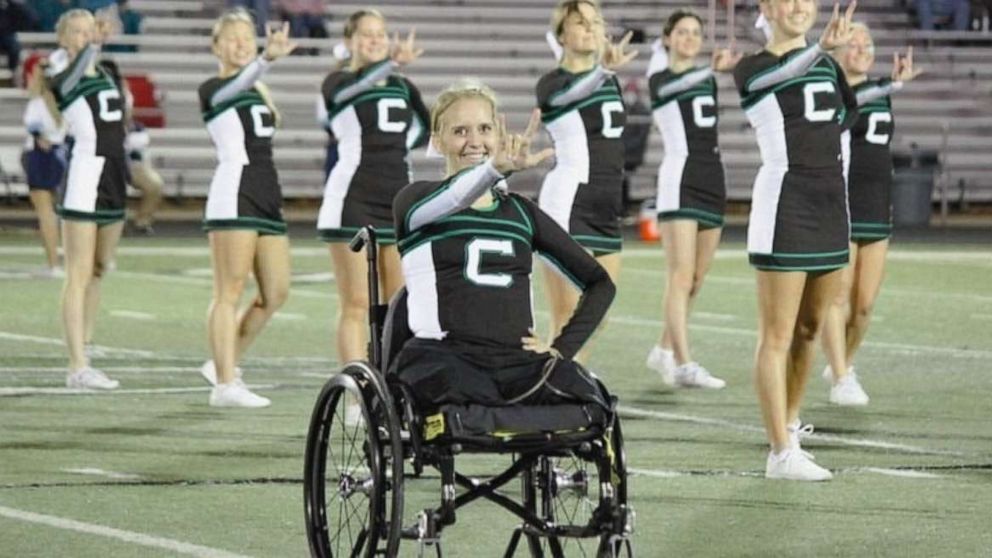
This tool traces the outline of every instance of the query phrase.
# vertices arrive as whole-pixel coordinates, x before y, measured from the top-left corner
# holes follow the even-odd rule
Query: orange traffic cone
[[[657,223],[657,213],[655,207],[655,200],[649,199],[642,202],[639,214],[638,225],[639,235],[642,241],[649,242],[657,242],[661,239]]]

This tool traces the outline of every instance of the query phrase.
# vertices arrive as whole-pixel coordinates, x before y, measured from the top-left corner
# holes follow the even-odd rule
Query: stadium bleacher
[[[992,35],[913,31],[909,17],[897,2],[886,0],[860,1],[857,18],[872,27],[878,50],[874,75],[888,75],[893,51],[913,44],[917,61],[926,73],[893,98],[897,125],[892,150],[906,153],[914,143],[924,150],[940,150],[944,168],[937,183],[949,197],[974,202],[992,202],[992,166],[987,158],[992,149],[992,63]],[[554,0],[383,0],[376,2],[388,19],[389,30],[404,33],[414,27],[426,54],[406,70],[430,103],[438,92],[459,76],[478,76],[497,90],[511,126],[522,127],[534,103],[533,88],[537,78],[555,64],[543,37]],[[195,88],[216,70],[216,61],[208,51],[210,26],[223,6],[222,0],[132,0],[133,8],[145,14],[144,35],[117,37],[114,42],[139,45],[139,53],[109,53],[127,74],[145,74],[160,89],[167,127],[151,130],[151,156],[166,180],[166,195],[205,196],[214,163],[214,153],[199,115]],[[286,198],[319,198],[323,187],[323,161],[326,136],[313,118],[318,85],[335,63],[329,51],[340,39],[342,20],[365,4],[335,2],[328,6],[331,40],[300,40],[301,46],[320,48],[320,56],[293,56],[276,64],[265,78],[284,117],[284,127],[276,137],[276,156]],[[732,200],[747,201],[759,161],[756,146],[729,76],[720,76],[720,138],[728,179],[728,195]],[[686,3],[673,0],[646,2],[612,0],[603,2],[605,13],[617,33],[624,27],[640,27],[652,41],[668,12]],[[0,89],[0,143],[5,146],[20,145],[24,138],[20,118],[26,97],[22,90]],[[631,178],[631,198],[653,197],[655,172],[663,156],[660,134],[652,130],[644,163]],[[756,33],[751,27],[754,13],[738,7],[734,32],[737,48],[748,51],[760,48]],[[622,81],[636,79],[646,100],[644,72],[650,55],[648,44],[639,44],[640,55],[621,75]],[[27,49],[54,49],[54,34],[23,33],[18,36]],[[411,158],[419,176],[435,176],[441,167],[438,161],[424,159],[423,149]],[[541,173],[532,171],[521,178],[521,190],[536,192]],[[715,31],[719,43],[726,43],[726,13],[720,8]],[[820,22],[826,21],[827,4],[822,2]],[[967,36],[969,46],[958,45]]]

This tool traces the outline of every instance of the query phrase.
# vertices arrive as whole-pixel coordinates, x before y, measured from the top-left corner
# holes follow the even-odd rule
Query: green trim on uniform
[[[801,83],[818,82],[823,82],[825,78],[832,78],[835,82],[837,78],[836,73],[825,68],[812,68],[803,76],[786,81],[754,93],[749,94],[741,98],[741,105],[742,109],[747,110],[767,96],[776,93],[781,90]]]
[[[540,256],[556,267],[562,274],[578,288],[582,291],[586,291],[586,285],[580,281],[561,264],[556,258],[545,252],[539,252]]]
[[[64,111],[77,100],[97,92],[105,90],[116,90],[117,88],[110,79],[102,76],[96,77],[85,78],[57,104],[60,111]]]
[[[96,210],[89,212],[67,209],[59,204],[56,208],[56,212],[63,220],[80,221],[88,221],[96,223],[98,226],[110,224],[121,221],[125,219],[125,209],[115,210]]]
[[[401,240],[398,244],[401,255],[404,255],[424,244],[443,239],[461,236],[471,236],[482,235],[486,237],[501,237],[519,241],[526,245],[530,246],[530,241],[522,236],[511,232],[495,229],[459,229],[432,235],[425,235],[418,237],[409,237]]]
[[[382,86],[360,94],[353,97],[345,102],[328,109],[328,119],[331,120],[348,107],[354,105],[367,101],[382,98],[397,98],[409,101],[409,92],[403,88],[386,86]]]
[[[847,262],[843,264],[829,264],[814,266],[795,266],[797,267],[752,264],[756,269],[766,271],[790,271],[803,272],[826,271],[830,271],[840,269],[846,266]]]
[[[531,218],[527,211],[523,208],[518,200],[510,196],[510,200],[516,208],[526,223],[526,226],[529,233],[532,237],[534,234],[534,226]]]
[[[673,101],[678,101],[698,96],[709,95],[714,95],[715,91],[708,80],[699,85],[695,86],[690,89],[664,97],[658,99],[652,103],[652,109],[657,109]]]
[[[617,91],[615,87],[607,91],[601,88],[588,97],[580,101],[549,111],[543,112],[541,117],[542,123],[547,124],[574,110],[579,110],[591,104],[602,101],[618,101],[622,102],[622,97]]]
[[[792,60],[801,55],[805,52],[815,47],[817,45],[810,45],[786,59],[781,59],[774,65],[764,69],[752,76],[745,82],[744,89],[746,91],[750,89],[752,83],[765,75],[778,70]],[[819,61],[818,58],[810,69],[816,69],[816,65]],[[829,56],[824,53],[822,56]]]
[[[698,222],[706,228],[721,228],[724,224],[724,217],[718,214],[694,208],[681,208],[676,210],[659,212],[658,216],[659,220],[664,221],[683,219],[690,219]]]
[[[850,238],[853,240],[881,240],[890,237],[893,229],[892,225],[888,223],[868,222],[851,222],[851,233]]]
[[[528,229],[526,226],[514,221],[503,219],[497,219],[485,217],[477,217],[458,215],[453,215],[434,222],[433,224],[438,224],[458,222],[463,222],[485,224],[496,223],[519,229],[528,235],[532,234],[532,230]]]
[[[259,104],[266,105],[264,97],[255,89],[242,91],[230,99],[211,108],[202,114],[204,122],[209,122],[224,112],[229,109]]]
[[[477,165],[461,170],[443,181],[441,185],[434,191],[412,205],[404,217],[403,221],[404,227],[409,234],[410,231],[410,218],[415,211],[421,206],[438,196],[449,187],[451,183],[463,174],[477,167]]]
[[[231,219],[204,219],[202,226],[203,230],[208,231],[239,230],[254,230],[261,234],[278,235],[282,235],[286,234],[288,229],[285,222],[253,217],[240,217]]]
[[[594,255],[605,255],[615,253],[622,251],[622,238],[609,237],[589,235],[571,235],[573,239],[583,247],[592,251]]]

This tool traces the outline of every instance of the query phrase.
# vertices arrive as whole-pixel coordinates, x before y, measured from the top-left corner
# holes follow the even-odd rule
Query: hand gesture
[[[289,54],[297,47],[296,43],[289,40],[289,23],[284,21],[280,28],[266,27],[266,44],[263,56],[270,62]]]
[[[835,3],[832,16],[824,30],[819,41],[820,46],[825,50],[832,50],[839,47],[845,46],[849,41],[851,34],[851,26],[854,12],[857,4],[857,0],[851,0],[843,15],[840,14],[839,7],[839,3]]]
[[[507,129],[505,115],[499,115],[499,131],[500,137],[495,156],[492,157],[492,163],[495,169],[504,175],[509,172],[523,170],[534,167],[554,153],[553,148],[547,148],[536,154],[530,153],[531,144],[539,126],[541,113],[539,109],[534,109],[524,134],[510,134]]]
[[[542,339],[540,337],[533,329],[528,330],[529,335],[521,339],[523,349],[537,353],[546,353],[551,349],[550,344]]]
[[[893,56],[893,68],[891,76],[892,81],[908,82],[919,76],[924,71],[919,68],[914,68],[913,61],[913,47],[908,47],[906,55],[900,57],[899,53],[895,52]]]
[[[625,52],[630,42],[633,35],[633,31],[628,31],[618,43],[613,44],[604,38],[605,44],[602,55],[601,62],[604,67],[609,70],[616,70],[632,61],[639,53],[635,50]]]
[[[415,29],[412,29],[408,35],[405,41],[401,41],[398,33],[395,34],[390,46],[390,58],[399,65],[406,65],[419,58],[425,50],[416,48],[415,43]]]
[[[98,44],[103,44],[115,33],[116,29],[115,22],[105,17],[97,17],[95,20],[95,31],[92,40],[93,43]]]
[[[713,53],[711,65],[712,69],[717,72],[729,72],[733,70],[736,65],[743,57],[743,53],[735,53],[728,49],[715,49]]]

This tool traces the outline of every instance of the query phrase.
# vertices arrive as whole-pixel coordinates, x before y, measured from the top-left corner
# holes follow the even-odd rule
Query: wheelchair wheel
[[[308,434],[304,479],[304,490],[308,537],[312,555],[316,557],[394,555],[398,553],[402,507],[402,450],[397,451],[399,440],[392,427],[395,423],[388,401],[380,398],[380,390],[370,374],[375,374],[364,364],[352,363],[326,383],[315,405]],[[361,417],[345,415],[349,406],[361,409]],[[399,461],[393,459],[392,455],[400,455]]]
[[[572,536],[534,537],[530,541],[532,556],[553,556],[610,558],[622,556],[632,556],[632,548],[624,538],[627,521],[627,477],[622,435],[618,418],[609,434],[609,446],[598,440],[591,451],[576,449],[557,456],[541,456],[533,473],[540,501],[539,516],[565,529]]]

